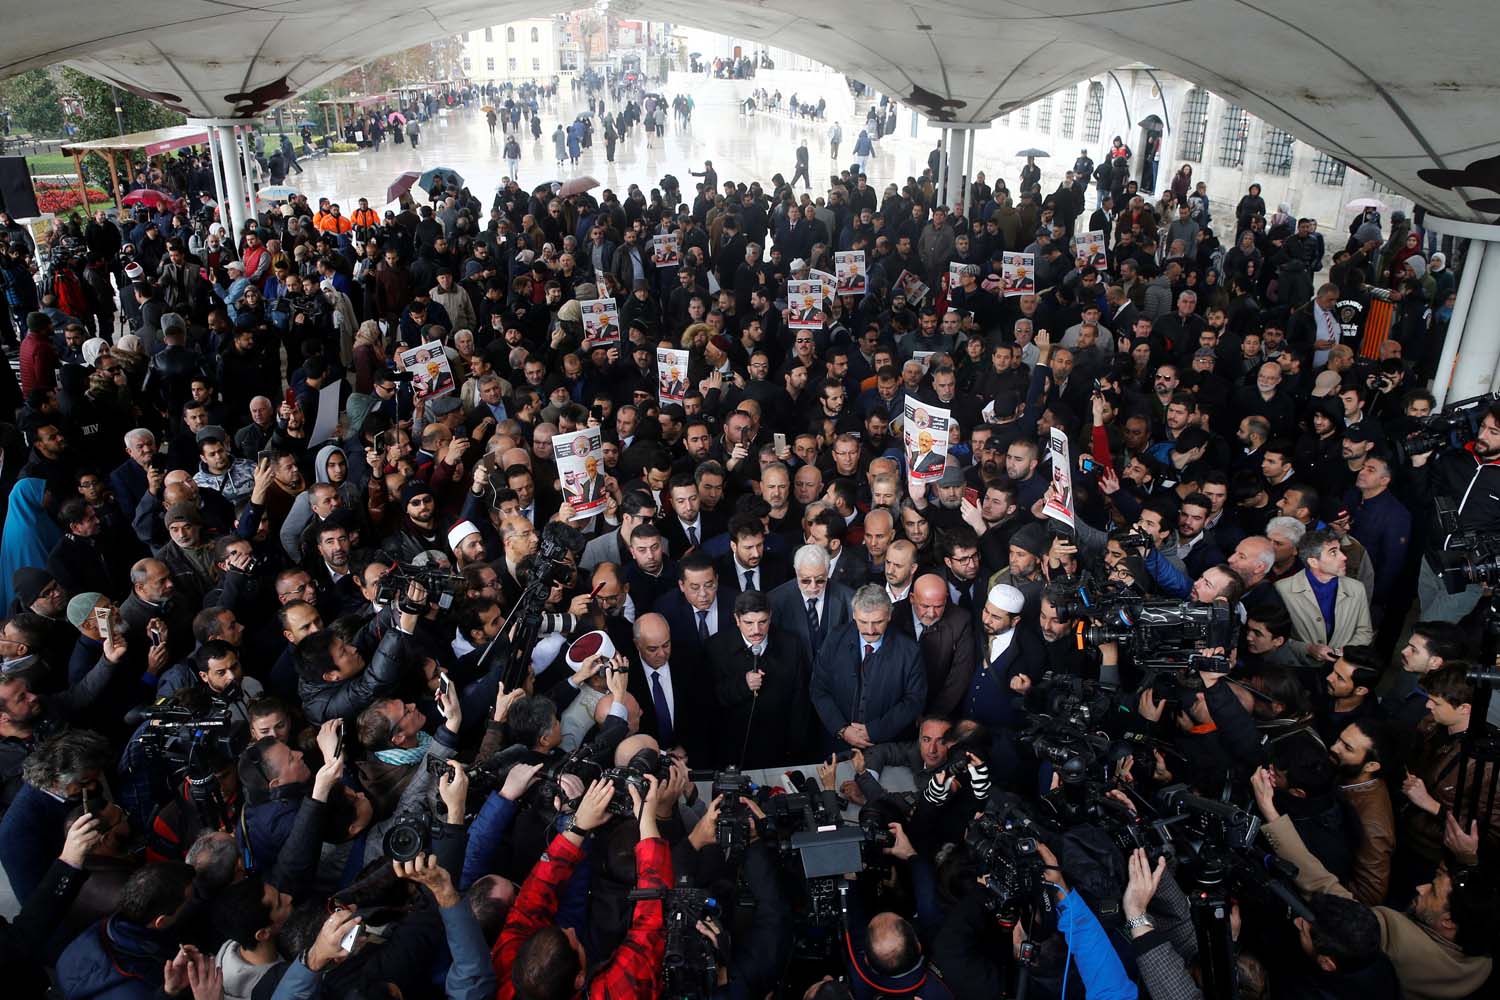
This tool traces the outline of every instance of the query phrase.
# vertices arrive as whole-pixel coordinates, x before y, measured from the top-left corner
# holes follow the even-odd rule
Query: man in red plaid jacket
[[[663,902],[659,899],[637,901],[626,938],[604,964],[590,977],[585,954],[572,930],[560,929],[553,922],[558,905],[558,888],[568,880],[581,858],[584,838],[608,819],[607,807],[614,791],[610,782],[596,781],[590,786],[575,811],[571,828],[555,837],[523,885],[491,954],[498,981],[497,1000],[566,1000],[579,995],[594,1000],[655,1000],[662,987],[661,967],[664,951]],[[635,853],[638,889],[668,889],[673,881],[670,851],[657,828],[656,802],[660,792],[656,779],[648,776],[648,792],[644,802],[632,787],[640,828]]]

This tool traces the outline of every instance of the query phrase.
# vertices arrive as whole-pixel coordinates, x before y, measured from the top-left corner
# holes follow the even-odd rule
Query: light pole
[[[125,128],[123,114],[123,108],[121,104],[121,97],[117,88],[112,83],[111,88],[111,92],[115,115],[117,120],[117,135],[125,135]]]

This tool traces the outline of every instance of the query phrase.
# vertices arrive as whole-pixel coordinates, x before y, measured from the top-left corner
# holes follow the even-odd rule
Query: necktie
[[[652,693],[655,712],[658,724],[658,738],[661,745],[665,747],[669,747],[675,744],[673,723],[665,692],[660,680],[659,672],[652,672]]]
[[[754,579],[753,571],[747,569],[744,574],[744,585],[743,589],[746,591],[751,591],[756,590]]]
[[[697,610],[698,624],[698,632],[700,641],[707,643],[709,636],[709,632],[707,622],[708,611]]]
[[[699,538],[697,528],[693,526],[687,526],[686,532],[690,545],[694,548],[699,547]]]
[[[867,660],[869,656],[873,654],[874,648],[872,644],[866,643],[864,646],[864,660]]]
[[[818,628],[819,626],[816,599],[807,599],[806,608],[810,639],[815,655],[819,644]]]

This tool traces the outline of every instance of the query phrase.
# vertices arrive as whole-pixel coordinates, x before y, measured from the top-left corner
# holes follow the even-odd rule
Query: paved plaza
[[[520,183],[523,187],[588,174],[623,197],[632,182],[648,193],[666,172],[676,176],[686,198],[693,190],[689,171],[702,169],[704,159],[712,159],[721,180],[760,181],[768,187],[772,174],[792,175],[797,144],[805,139],[810,147],[814,196],[826,193],[826,174],[853,163],[853,147],[870,101],[857,101],[855,114],[844,121],[839,164],[832,162],[827,137],[832,123],[790,119],[783,113],[741,114],[738,101],[755,85],[753,81],[707,80],[700,76],[676,74],[658,90],[669,100],[680,93],[691,93],[697,105],[690,127],[683,129],[669,117],[665,136],[648,145],[642,128],[633,128],[625,142],[618,143],[614,163],[607,162],[601,128],[596,125],[593,147],[583,150],[578,167],[557,167],[551,134],[558,123],[570,123],[585,106],[564,87],[556,100],[542,106],[543,135],[533,142],[528,131],[523,135]],[[293,173],[286,181],[314,200],[325,195],[339,202],[347,215],[364,195],[379,209],[388,184],[403,171],[445,166],[457,170],[486,207],[507,169],[501,154],[506,137],[498,127],[492,136],[481,111],[458,109],[423,125],[418,148],[386,142],[380,149],[304,161],[304,174]],[[885,138],[869,161],[870,183],[881,191],[889,181],[900,183],[924,170],[929,146],[905,137],[906,115],[896,135]],[[844,87],[842,76],[823,75],[831,102],[834,89]],[[804,90],[798,97],[814,102],[820,94]],[[1019,170],[1019,161],[1006,175],[1013,179]],[[608,103],[605,109],[612,114],[619,109]]]

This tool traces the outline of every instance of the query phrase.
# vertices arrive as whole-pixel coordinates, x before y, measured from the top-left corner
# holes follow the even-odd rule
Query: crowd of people
[[[1467,756],[1488,696],[1478,665],[1487,591],[1443,572],[1445,548],[1500,531],[1500,405],[1478,411],[1472,435],[1408,445],[1435,402],[1411,357],[1435,357],[1451,277],[1401,225],[1362,217],[1346,245],[1327,248],[1309,220],[1268,218],[1255,190],[1237,205],[1229,253],[1216,253],[1190,197],[1154,205],[1111,171],[1090,211],[1091,159],[1048,194],[1028,168],[1012,194],[977,177],[966,206],[934,199],[935,169],[878,193],[861,171],[841,168],[816,193],[720,177],[710,160],[693,180],[566,195],[509,178],[488,207],[462,186],[396,212],[293,198],[230,240],[219,226],[197,242],[165,216],[72,221],[57,236],[83,246],[39,289],[28,244],[11,242],[0,272],[20,351],[19,384],[1,367],[4,522],[0,566],[0,860],[20,914],[0,929],[0,961],[17,994],[124,998],[503,997],[809,996],[1044,997],[1467,998],[1491,984],[1499,896],[1491,867],[1500,818],[1463,804],[1495,768]],[[1229,628],[1170,686],[1147,648],[1099,625],[1081,592],[1217,613]],[[821,800],[828,819],[858,811],[861,857],[807,882],[787,826]],[[786,308],[786,286],[848,250],[865,252],[866,293],[834,295],[812,329]],[[565,497],[554,438],[598,427],[607,503],[586,517]],[[901,438],[907,402],[952,414],[941,475],[913,480]],[[1244,832],[1213,935],[1201,850],[1228,816]],[[1403,318],[1371,359],[1338,303],[1395,301]],[[401,352],[436,342],[454,378],[451,392],[422,397]],[[797,800],[735,783],[747,768],[775,776],[822,761]],[[1035,253],[1035,292],[1000,295],[1002,252]],[[614,336],[591,340],[579,303],[612,295],[619,306]],[[663,404],[657,349],[687,350],[687,369]],[[1079,257],[1072,236],[1098,230],[1105,252]],[[1163,827],[1185,795],[1208,812]],[[678,236],[670,265],[653,241]]]

